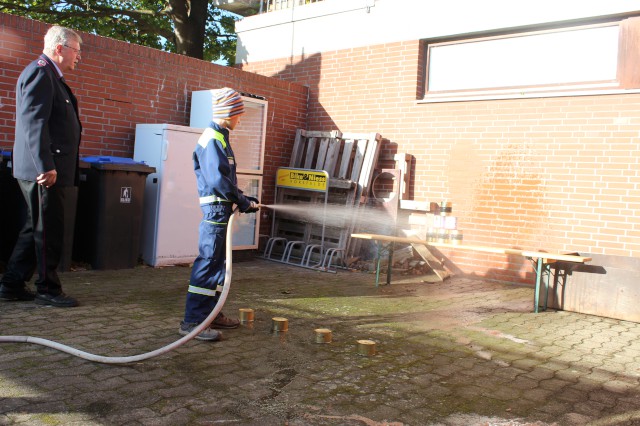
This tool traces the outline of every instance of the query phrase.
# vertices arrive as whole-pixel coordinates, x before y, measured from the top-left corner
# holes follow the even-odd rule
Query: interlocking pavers
[[[223,341],[214,343],[192,341],[170,353],[146,361],[125,365],[96,364],[39,345],[0,343],[0,425],[215,425],[451,425],[634,425],[640,418],[640,324],[568,312],[532,312],[533,288],[455,277],[438,284],[420,277],[394,277],[393,285],[376,287],[372,274],[346,271],[330,274],[259,260],[234,263],[232,287],[224,312],[235,318],[240,307],[255,309],[255,322],[223,333]],[[62,275],[66,292],[80,299],[81,306],[71,309],[44,308],[29,302],[0,303],[0,334],[40,336],[102,355],[132,355],[158,348],[178,339],[177,330],[184,306],[189,267],[148,268],[142,266],[130,270],[73,272]],[[374,339],[379,354],[369,358],[357,354],[357,339]],[[290,331],[280,334],[271,333],[271,317],[287,317]],[[333,343],[315,344],[314,328],[331,328]]]

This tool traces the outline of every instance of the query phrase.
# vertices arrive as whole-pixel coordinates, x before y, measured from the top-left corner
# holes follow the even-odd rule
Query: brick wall
[[[265,97],[269,101],[263,189],[263,202],[272,203],[276,168],[288,164],[296,129],[306,127],[307,88],[300,85],[194,59],[81,32],[83,53],[79,68],[64,76],[79,100],[81,120],[84,128],[80,155],[133,156],[135,125],[139,123],[166,123],[189,126],[190,96],[192,91],[228,86],[240,91]],[[49,25],[40,22],[0,13],[0,149],[11,149],[13,142],[15,115],[15,84],[22,69],[42,52],[44,35]],[[270,222],[262,220],[262,225],[266,233]]]
[[[423,52],[418,41],[366,47],[243,65],[244,70],[309,85],[309,130],[337,130],[353,132],[379,132],[385,139],[382,156],[390,159],[395,152],[405,152],[415,156],[410,193],[412,199],[420,201],[451,200],[465,244],[472,244],[565,252],[575,252],[630,257],[640,257],[640,94],[608,95],[422,104],[416,102],[422,91],[424,72],[421,65]],[[528,261],[523,258],[461,252],[446,252],[450,267],[456,271],[509,281],[530,282],[533,273]],[[412,222],[419,223],[423,213],[414,213]]]

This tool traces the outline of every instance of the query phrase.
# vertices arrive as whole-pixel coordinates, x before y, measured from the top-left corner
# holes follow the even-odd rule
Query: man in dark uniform
[[[32,300],[39,304],[66,307],[77,306],[78,302],[73,298],[64,294],[57,272],[62,252],[64,231],[64,188],[77,185],[79,147],[82,129],[79,118],[77,100],[64,80],[63,73],[74,70],[81,57],[81,37],[74,31],[58,26],[52,26],[45,35],[43,54],[25,68],[19,77],[16,88],[16,123],[13,156],[13,175],[17,179],[27,205],[27,217],[7,265],[6,271],[0,282],[0,300],[9,301]],[[26,282],[31,279],[35,269],[38,275],[35,294],[26,287]]]

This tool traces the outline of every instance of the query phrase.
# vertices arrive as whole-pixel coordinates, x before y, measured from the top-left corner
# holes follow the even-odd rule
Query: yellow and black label
[[[316,191],[326,191],[328,183],[328,175],[326,171],[318,170],[297,169],[281,168],[277,170],[277,186],[286,187]]]

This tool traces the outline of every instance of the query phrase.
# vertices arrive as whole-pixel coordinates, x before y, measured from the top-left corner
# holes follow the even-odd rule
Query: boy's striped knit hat
[[[236,91],[230,88],[223,88],[212,91],[212,119],[225,119],[244,113],[244,104],[240,94]]]

